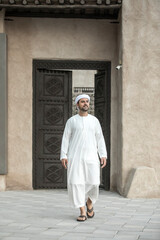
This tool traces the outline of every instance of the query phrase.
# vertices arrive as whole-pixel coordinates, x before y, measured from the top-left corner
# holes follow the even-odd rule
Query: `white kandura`
[[[107,159],[107,153],[104,139],[101,127],[98,119],[95,117],[89,114],[86,116],[81,116],[78,114],[68,119],[66,124],[62,140],[61,149],[61,154],[60,159],[68,159],[67,176],[67,182],[68,192],[69,198],[73,206],[77,208],[85,206],[85,202],[89,197],[92,201],[94,205],[97,199],[99,194],[100,174],[100,163],[99,158],[106,157]]]

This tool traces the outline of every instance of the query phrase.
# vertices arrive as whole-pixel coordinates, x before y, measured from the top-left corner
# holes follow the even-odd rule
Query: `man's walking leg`
[[[88,218],[92,218],[94,215],[93,206],[92,202],[90,198],[89,197],[86,203],[87,209],[87,214]]]
[[[86,213],[85,206],[81,207],[80,208],[80,215],[77,219],[77,221],[85,221],[87,218]]]

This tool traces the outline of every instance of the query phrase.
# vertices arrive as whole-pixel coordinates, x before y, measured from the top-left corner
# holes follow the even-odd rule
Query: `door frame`
[[[107,95],[108,104],[107,113],[110,115],[107,119],[107,126],[109,126],[109,130],[108,135],[109,137],[107,145],[107,151],[108,155],[107,168],[103,169],[104,172],[105,170],[105,185],[106,185],[105,189],[108,190],[110,189],[110,161],[111,137],[111,133],[110,135],[111,129],[111,63],[110,61],[106,61],[82,60],[50,60],[44,59],[40,60],[38,59],[34,59],[33,62],[33,94],[34,94],[36,72],[37,69],[56,70],[102,70],[107,71],[107,75],[108,87],[106,95]],[[35,139],[35,111],[34,100],[33,103],[33,134],[32,138],[33,142],[32,155],[33,169],[32,173],[33,179],[33,184],[34,182],[34,177],[35,167],[36,167],[34,163],[35,151],[34,143]]]

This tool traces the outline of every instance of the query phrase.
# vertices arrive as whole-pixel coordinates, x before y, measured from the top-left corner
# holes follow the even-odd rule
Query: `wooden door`
[[[72,72],[70,71],[41,69],[36,68],[34,71],[34,78],[33,111],[33,117],[34,115],[33,124],[33,185],[34,189],[49,188],[66,188],[67,184],[66,175],[66,170],[62,168],[60,160],[60,149],[62,136],[65,124],[67,120],[72,114]]]
[[[107,149],[108,157],[107,165],[102,171],[102,187],[103,187],[107,190],[111,189],[110,188],[110,90],[111,92],[110,85],[110,72],[106,70],[107,71],[98,71],[97,75],[96,73],[95,76],[95,115],[99,120],[101,125],[105,140]]]

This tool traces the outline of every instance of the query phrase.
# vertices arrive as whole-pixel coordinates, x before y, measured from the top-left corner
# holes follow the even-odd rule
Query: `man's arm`
[[[97,147],[99,156],[100,156],[101,162],[101,168],[104,168],[106,166],[107,162],[107,152],[104,138],[100,124],[97,118],[96,134]]]
[[[60,161],[61,159],[62,165],[65,168],[67,168],[68,161],[67,158],[69,143],[71,134],[71,127],[69,121],[67,121],[64,131],[62,139],[61,148]]]

